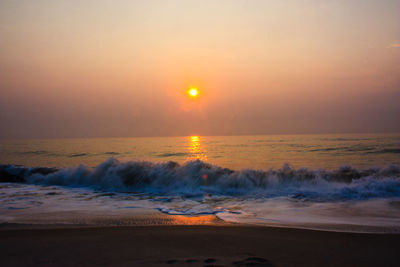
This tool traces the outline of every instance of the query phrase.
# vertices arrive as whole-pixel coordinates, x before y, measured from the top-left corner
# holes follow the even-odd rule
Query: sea
[[[243,136],[195,136],[173,137],[64,139],[36,139],[0,140],[0,224],[113,226],[183,224],[215,224],[271,226],[354,232],[400,233],[400,134],[331,134],[327,135],[265,135]]]

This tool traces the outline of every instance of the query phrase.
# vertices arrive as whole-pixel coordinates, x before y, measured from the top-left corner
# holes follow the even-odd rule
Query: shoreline
[[[93,227],[81,226],[49,228],[45,226],[41,228],[29,228],[13,225],[14,229],[0,226],[0,266],[100,266],[203,266],[211,264],[219,266],[246,266],[246,264],[256,266],[321,266],[325,265],[338,266],[396,266],[398,262],[400,234],[349,233],[273,227],[238,225],[178,225]]]
[[[333,223],[314,223],[276,222],[250,223],[234,221],[227,221],[214,214],[200,215],[178,215],[166,214],[159,211],[142,209],[134,214],[104,214],[73,212],[59,212],[33,213],[28,216],[15,214],[11,220],[0,222],[0,231],[15,230],[21,229],[26,230],[34,229],[91,228],[124,227],[151,227],[174,226],[210,226],[243,227],[258,227],[292,229],[329,232],[364,234],[400,234],[400,226],[392,225],[380,225]]]
[[[140,223],[128,225],[124,224],[119,225],[113,224],[89,224],[59,223],[34,223],[4,222],[0,223],[0,232],[4,231],[21,230],[42,230],[65,229],[76,229],[119,228],[142,227],[164,227],[199,226],[222,227],[272,228],[311,231],[338,233],[361,234],[393,235],[400,235],[400,230],[396,228],[392,227],[367,226],[353,225],[343,225],[333,224],[328,226],[326,225],[308,225],[282,224],[249,224],[233,222],[227,222],[219,219],[215,216],[210,215],[205,217],[215,217],[214,219],[208,220],[199,220],[198,223],[160,223],[148,224]],[[191,216],[169,215],[172,217],[179,217],[190,218],[203,217],[201,216]],[[363,227],[365,231],[359,230]],[[389,229],[385,231],[384,229]]]

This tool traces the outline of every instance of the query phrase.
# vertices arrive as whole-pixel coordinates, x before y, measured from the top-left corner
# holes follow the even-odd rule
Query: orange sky
[[[274,1],[187,1],[148,0],[144,1],[68,1],[57,0],[18,1],[0,1],[0,123],[2,127],[0,137],[62,137],[202,135],[328,133],[347,132],[400,132],[400,1],[343,1],[304,0]],[[191,86],[199,89],[198,99],[188,98],[187,91]]]

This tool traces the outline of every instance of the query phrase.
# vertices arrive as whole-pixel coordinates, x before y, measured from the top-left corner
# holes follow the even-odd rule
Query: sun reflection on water
[[[208,160],[207,159],[207,156],[206,151],[204,147],[201,143],[201,138],[198,136],[190,136],[189,139],[189,155],[187,159],[188,160],[194,160],[198,159],[204,161]]]
[[[169,218],[173,220],[172,221],[171,223],[177,225],[210,225],[221,224],[222,222],[221,220],[214,215],[208,215],[192,216],[174,215]]]

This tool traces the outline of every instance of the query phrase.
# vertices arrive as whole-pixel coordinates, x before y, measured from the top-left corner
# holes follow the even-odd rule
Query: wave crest
[[[36,184],[70,186],[87,186],[110,191],[128,191],[189,196],[201,194],[228,195],[237,195],[245,197],[272,197],[287,196],[298,199],[329,200],[362,199],[381,197],[400,197],[400,165],[390,165],[384,168],[371,168],[362,170],[349,166],[344,166],[332,171],[323,169],[315,170],[304,168],[296,169],[286,163],[280,169],[259,170],[247,169],[236,171],[214,165],[198,160],[188,162],[182,165],[172,162],[157,163],[138,161],[121,162],[114,158],[110,158],[93,169],[83,165],[77,167],[60,169],[39,167],[33,168],[11,165],[0,165],[0,182],[22,182]]]

